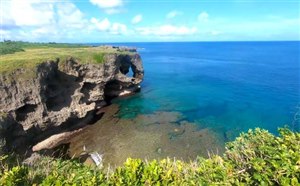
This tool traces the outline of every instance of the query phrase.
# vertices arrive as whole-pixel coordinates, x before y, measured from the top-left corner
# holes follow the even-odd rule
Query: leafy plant
[[[16,166],[11,169],[7,171],[4,171],[4,173],[2,173],[0,180],[0,185],[13,186],[24,186],[29,185],[29,180],[27,179],[28,169],[27,167],[21,166]]]
[[[12,53],[24,51],[24,49],[22,47],[19,43],[17,43],[10,41],[3,41],[5,42],[0,42],[0,55],[8,54],[12,54]]]
[[[103,63],[104,61],[104,54],[102,53],[98,53],[93,55],[93,59],[98,63]]]
[[[260,129],[250,130],[246,133],[242,133],[236,140],[227,144],[225,152],[223,156],[213,156],[207,159],[199,157],[193,162],[185,162],[168,158],[161,160],[143,161],[139,159],[127,159],[123,166],[117,168],[114,172],[110,173],[106,170],[93,168],[84,165],[74,160],[62,160],[58,159],[44,158],[36,165],[32,167],[27,167],[8,164],[7,156],[0,158],[1,167],[0,182],[1,185],[33,185],[37,184],[42,185],[291,185],[293,186],[300,185],[300,133],[293,132],[285,128],[279,130],[279,136],[275,136],[264,130]]]
[[[271,185],[275,184],[284,185],[292,185],[298,184],[300,177],[300,134],[292,132],[286,128],[284,129],[279,129],[280,136],[277,137],[269,133],[265,130],[258,129],[254,130],[249,130],[248,133],[244,133],[234,141],[228,144],[227,145],[227,149],[224,160],[229,162],[234,168],[235,172],[239,172],[239,181],[251,184],[262,184]]]

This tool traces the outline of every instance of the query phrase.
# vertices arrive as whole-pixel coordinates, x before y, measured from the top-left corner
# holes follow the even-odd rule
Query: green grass
[[[93,59],[98,63],[103,63],[104,61],[104,56],[105,58],[104,53],[96,53],[98,54],[93,54]]]
[[[65,61],[69,57],[75,58],[78,62],[82,64],[93,63],[97,64],[105,62],[105,55],[110,53],[125,54],[131,54],[130,52],[124,51],[120,51],[114,48],[106,47],[94,47],[78,45],[62,44],[34,44],[22,43],[20,44],[14,44],[17,46],[22,46],[24,50],[20,51],[14,51],[13,53],[0,55],[0,74],[6,73],[10,73],[17,69],[23,69],[28,70],[34,72],[37,65],[43,62],[51,60],[56,61],[57,58],[61,61]]]
[[[0,42],[0,55],[11,54],[15,53],[16,52],[24,51],[27,48],[74,48],[85,47],[84,45],[76,44],[58,43],[52,43],[54,42],[46,43],[35,43],[18,41],[14,41],[6,40],[8,41]]]
[[[193,161],[187,162],[167,158],[160,161],[155,160],[149,161],[143,161],[139,159],[128,159],[124,165],[113,170],[92,168],[84,165],[74,160],[67,160],[44,158],[32,167],[13,165],[6,162],[7,156],[0,158],[0,185],[101,185],[287,185],[296,186],[300,185],[300,133],[291,131],[285,128],[279,130],[280,136],[275,136],[264,130],[259,129],[251,130],[246,133],[241,134],[236,140],[227,144],[225,153],[222,156],[214,155],[207,159],[200,157]]]
[[[24,51],[24,48],[23,50],[22,46],[19,45],[12,42],[0,42],[0,55],[9,54],[17,52]]]

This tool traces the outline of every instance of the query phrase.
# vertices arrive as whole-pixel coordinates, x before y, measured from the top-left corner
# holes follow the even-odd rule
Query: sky
[[[1,26],[0,30],[1,40],[17,40],[37,42],[58,42],[81,43],[128,42],[193,41],[263,41],[286,40],[300,40],[300,0],[160,0],[64,0],[0,0],[1,15],[0,16]]]

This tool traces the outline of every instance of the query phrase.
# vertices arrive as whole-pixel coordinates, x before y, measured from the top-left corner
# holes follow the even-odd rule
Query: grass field
[[[58,43],[34,43],[30,42],[14,41],[6,40],[8,41],[0,42],[0,55],[11,54],[17,52],[24,51],[25,48],[42,48],[40,47],[46,48],[44,47],[51,48],[74,48],[85,47],[84,45],[76,44]]]
[[[115,53],[120,54],[128,54],[131,52],[125,51],[121,51],[116,48],[108,47],[105,46],[95,47],[79,45],[63,44],[27,44],[29,43],[20,44],[16,43],[14,47],[12,43],[10,46],[13,50],[9,53],[4,54],[3,52],[0,56],[0,73],[9,73],[17,69],[23,68],[26,69],[33,69],[39,64],[45,61],[52,60],[56,60],[58,57],[60,61],[63,61],[69,57],[73,57],[81,63],[83,64],[90,63],[100,63],[104,62],[105,58],[105,54]],[[5,42],[1,42],[3,48],[5,44]]]

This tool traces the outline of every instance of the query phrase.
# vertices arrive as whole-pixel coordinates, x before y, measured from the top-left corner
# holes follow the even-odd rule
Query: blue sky
[[[148,0],[103,0],[1,0],[1,29],[0,27],[1,40],[5,39],[29,41],[48,42],[52,41],[57,42],[132,42],[175,41],[253,41],[261,40],[265,41],[272,40],[300,40],[300,1],[296,0],[236,0],[232,1],[226,0],[161,0],[163,1],[156,0],[152,1]]]

